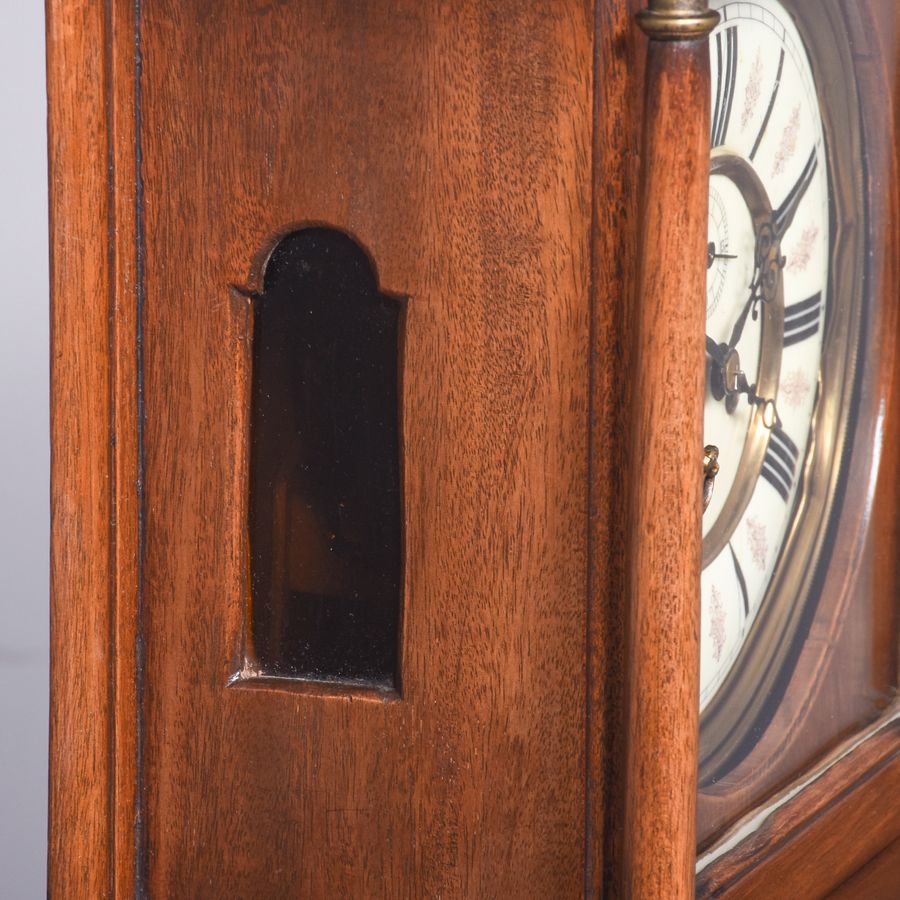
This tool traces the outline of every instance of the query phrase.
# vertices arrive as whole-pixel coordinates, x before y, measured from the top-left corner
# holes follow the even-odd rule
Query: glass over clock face
[[[705,406],[705,440],[719,447],[720,472],[704,522],[701,708],[716,691],[739,653],[764,598],[791,516],[810,431],[822,351],[822,324],[828,301],[829,192],[822,123],[809,57],[789,14],[777,0],[723,3],[719,8],[723,19],[711,39],[713,99],[712,109],[706,335],[708,370]]]
[[[711,707],[731,707],[729,729],[741,717],[734,707],[763,688],[757,675],[788,665],[785,654],[764,645],[784,645],[787,639],[771,623],[766,631],[759,623],[774,603],[789,610],[778,614],[785,630],[798,621],[788,608],[804,602],[800,577],[786,578],[785,569],[802,564],[808,571],[821,548],[820,531],[831,505],[810,506],[811,492],[833,495],[835,480],[813,475],[815,453],[837,457],[842,417],[834,409],[847,401],[829,386],[836,384],[833,359],[846,358],[852,330],[844,323],[832,328],[833,306],[850,302],[835,294],[833,157],[829,157],[825,118],[810,47],[798,29],[797,8],[815,18],[817,4],[771,0],[713,1],[722,19],[710,38],[712,99],[707,276],[705,443],[719,447],[719,470],[711,502],[703,517],[703,567],[701,579],[701,711],[708,721]]]

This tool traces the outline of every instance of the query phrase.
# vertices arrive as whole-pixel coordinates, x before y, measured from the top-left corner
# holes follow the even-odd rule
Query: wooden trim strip
[[[111,353],[113,358],[114,502],[115,587],[112,620],[114,748],[113,819],[113,896],[119,898],[141,896],[141,874],[138,866],[137,825],[141,822],[139,784],[140,764],[138,739],[141,713],[138,674],[140,562],[140,515],[142,492],[139,415],[139,276],[138,211],[139,195],[137,97],[139,74],[136,59],[136,33],[140,4],[129,0],[109,0],[108,49],[110,64],[108,97],[111,211],[110,223],[111,283]]]
[[[633,21],[640,0],[611,4],[597,1],[595,8],[591,310],[591,380],[589,461],[589,552],[587,694],[586,712],[585,897],[614,896],[621,851],[625,756],[624,699],[625,642],[624,555],[625,485],[629,484],[627,442],[620,437],[628,430],[630,403],[631,340],[629,304],[622,299],[636,296],[638,225],[638,192],[641,128],[634,111],[641,106],[646,41]]]
[[[135,878],[134,825],[137,816],[135,647],[136,631],[138,489],[135,249],[134,4],[121,0],[98,4],[80,0],[47,0],[47,49],[51,270],[51,702],[48,886],[52,897],[131,897],[139,893]]]
[[[900,869],[900,841],[895,841],[853,874],[834,891],[829,896],[829,900],[858,900],[866,898],[890,897],[897,889],[898,873]]]
[[[110,786],[113,776],[112,723],[109,692],[111,609],[113,573],[111,527],[113,500],[110,482],[111,377],[109,346],[109,195],[107,177],[105,70],[102,48],[107,40],[104,6],[97,4],[52,0],[47,4],[47,51],[51,292],[51,686],[48,892],[55,897],[108,897],[112,864],[110,833]]]

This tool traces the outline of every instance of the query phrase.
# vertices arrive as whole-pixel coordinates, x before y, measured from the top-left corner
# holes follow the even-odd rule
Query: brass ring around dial
[[[706,566],[723,551],[749,503],[760,475],[771,431],[771,417],[766,406],[757,406],[752,413],[735,480],[719,514],[702,541],[702,566]],[[784,328],[784,303],[783,274],[777,265],[770,274],[769,302],[760,302],[761,318],[761,339],[757,386],[758,396],[774,398],[779,385]],[[758,234],[771,224],[773,212],[771,203],[763,183],[750,164],[741,158],[719,150],[711,155],[710,176],[719,175],[730,179],[738,189],[750,213],[755,233]]]

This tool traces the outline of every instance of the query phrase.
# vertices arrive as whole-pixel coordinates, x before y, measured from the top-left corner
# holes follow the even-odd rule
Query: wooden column
[[[696,778],[698,743],[699,621],[703,448],[702,425],[710,93],[707,36],[719,18],[704,3],[662,0],[638,15],[638,22],[650,39],[646,71],[641,190],[641,231],[638,286],[634,312],[636,341],[630,450],[632,479],[629,491],[628,551],[629,625],[628,656],[628,750],[622,892],[625,897],[685,899],[694,896]]]

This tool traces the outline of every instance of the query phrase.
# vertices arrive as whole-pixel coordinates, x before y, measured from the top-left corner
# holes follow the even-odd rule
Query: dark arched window
[[[278,242],[265,267],[263,292],[253,297],[249,528],[251,602],[248,639],[253,665],[261,674],[397,685],[402,582],[402,495],[400,453],[400,344],[403,300],[379,292],[375,271],[366,253],[346,234],[318,226],[293,232]]]

